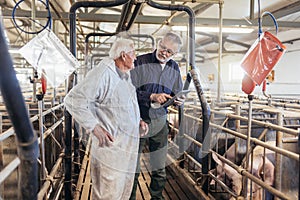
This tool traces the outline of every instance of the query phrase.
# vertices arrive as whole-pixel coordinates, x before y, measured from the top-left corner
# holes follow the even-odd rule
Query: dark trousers
[[[149,152],[144,153],[144,157],[148,157],[150,162],[150,166],[145,166],[149,169],[151,169],[151,179],[150,188],[151,200],[157,199],[161,200],[163,199],[162,192],[165,186],[166,180],[166,176],[165,165],[167,152],[168,136],[168,132],[169,132],[167,123],[165,117],[156,120],[152,120],[149,126],[149,131],[148,135],[140,139],[139,154],[137,166],[137,172],[135,176],[134,184],[130,199],[131,200],[136,200],[136,195],[138,180],[139,175],[141,170],[148,170],[146,169],[141,169],[140,164],[140,157],[145,145],[147,141],[149,145]]]

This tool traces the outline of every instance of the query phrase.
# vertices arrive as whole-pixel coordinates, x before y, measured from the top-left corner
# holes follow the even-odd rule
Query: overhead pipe
[[[66,109],[64,113],[65,117],[65,173],[65,199],[72,199],[72,116]],[[110,1],[93,2],[87,1],[76,2],[71,6],[69,18],[70,22],[70,52],[76,57],[76,11],[78,8],[85,7],[83,8],[92,7],[100,8],[105,7],[112,7],[122,5],[127,3],[131,0],[114,0]],[[76,129],[74,131],[74,157],[80,157],[75,155],[75,153],[79,151],[79,134]],[[70,76],[68,85],[67,92],[71,90],[74,83],[76,83],[76,75],[74,72],[73,76]],[[79,173],[80,169],[78,164],[74,171]]]
[[[115,32],[116,33],[96,33],[94,32],[92,33],[87,34],[86,38],[85,39],[85,65],[87,68],[88,59],[89,43],[89,38],[92,37],[96,37],[100,36],[98,37],[105,36],[113,36],[119,33]],[[145,34],[129,34],[130,37],[146,38],[150,38],[151,40],[152,47],[154,50],[155,44],[155,38],[154,40],[153,36]],[[100,54],[103,55],[107,55],[105,54]],[[98,55],[97,57],[99,57]],[[92,58],[91,59],[92,61]],[[85,73],[86,75],[86,72]]]
[[[149,38],[151,41],[152,49],[156,48],[155,47],[155,40],[153,36],[146,34],[129,34],[130,37],[145,38]]]
[[[126,23],[128,18],[129,18],[129,14],[132,8],[133,4],[131,1],[129,2],[125,5],[123,6],[120,18],[120,21],[117,27],[116,31],[119,32],[124,31],[126,27]]]
[[[76,2],[71,6],[70,11],[69,20],[70,18],[70,50],[72,54],[76,57],[76,11],[78,8],[85,7],[85,8],[90,7],[102,8],[103,7],[112,7],[122,5],[127,3],[131,0],[120,0],[118,1],[108,1],[94,2],[86,1]]]
[[[126,31],[128,31],[131,27],[132,25],[135,21],[142,7],[142,3],[138,3],[135,7],[135,8],[131,17],[126,27]]]
[[[1,69],[0,78],[0,83],[1,93],[17,137],[17,142],[18,156],[20,160],[20,165],[18,169],[19,174],[18,185],[18,199],[28,200],[32,200],[37,199],[38,185],[38,152],[39,152],[37,139],[37,135],[34,133],[32,125],[29,119],[28,112],[26,108],[25,104],[15,71],[14,72],[13,63],[9,53],[8,52],[8,48],[4,34],[4,31],[0,23],[0,71]]]
[[[89,38],[92,37],[101,36],[99,37],[104,36],[113,36],[117,34],[117,32],[113,33],[96,33],[95,32],[87,34],[86,38],[85,39],[85,51],[86,63],[84,64],[87,64],[87,59],[89,47]]]
[[[183,5],[177,5],[171,4],[173,5],[160,4],[150,0],[146,3],[150,6],[159,9],[168,10],[185,11],[189,16],[189,46],[190,54],[189,52],[190,70],[188,74],[187,73],[187,78],[183,89],[188,89],[191,80],[192,78],[197,92],[198,97],[200,101],[202,109],[203,126],[202,127],[202,136],[207,141],[203,144],[202,151],[202,172],[204,176],[208,177],[209,166],[208,163],[208,155],[210,147],[210,135],[206,134],[209,128],[210,108],[208,104],[204,95],[203,89],[201,85],[196,71],[195,62],[195,16],[194,12],[190,7]],[[206,178],[205,182],[203,186],[203,190],[208,193],[209,182],[207,178]]]
[[[84,76],[85,76],[88,70],[87,69],[88,59],[89,43],[89,39],[90,37],[103,36],[112,36],[117,34],[116,32],[114,33],[96,33],[95,32],[91,33],[87,34],[87,35],[85,39],[85,65]]]
[[[90,37],[95,37],[100,36],[98,37],[105,36],[112,36],[118,34],[117,32],[113,33],[91,33],[87,34],[86,38],[85,39],[85,48],[86,46],[85,54],[86,52],[85,56],[87,56],[88,52],[89,40]],[[147,38],[149,38],[151,41],[152,46],[154,49],[155,45],[155,38],[154,40],[153,36],[145,34],[129,34],[130,37]]]

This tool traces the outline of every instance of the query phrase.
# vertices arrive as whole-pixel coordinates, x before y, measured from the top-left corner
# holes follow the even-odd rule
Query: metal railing
[[[46,116],[54,120],[50,122],[51,126],[47,127],[44,122],[42,125],[44,129],[45,126],[45,131],[43,131],[43,140],[38,136],[38,141],[46,140],[50,138],[52,142],[48,141],[45,146],[51,145],[53,142],[52,147],[56,147],[56,149],[50,148],[52,156],[44,161],[39,160],[40,166],[40,171],[45,171],[46,175],[43,179],[42,174],[39,181],[41,188],[38,194],[38,199],[47,199],[51,196],[50,192],[55,193],[56,196],[59,195],[58,189],[63,185],[63,172],[59,170],[62,168],[63,148],[62,140],[63,134],[63,125],[64,117],[62,113],[64,106],[63,104],[59,104],[34,116],[30,118],[30,122],[34,124],[38,122],[42,118],[43,120]],[[2,190],[6,179],[17,169],[20,163],[20,158],[16,154],[16,156],[10,163],[6,164],[0,172],[0,183]],[[13,126],[5,131],[0,133],[0,143],[4,143],[6,139],[7,139],[15,134]],[[47,168],[51,170],[51,171],[48,175]],[[43,165],[46,169],[41,169]],[[39,129],[44,130],[40,126]],[[2,121],[2,115],[0,120]],[[59,155],[55,155],[56,152]],[[2,123],[0,124],[2,128]],[[43,164],[42,162],[47,162]],[[3,191],[0,192],[3,194]]]
[[[281,174],[283,157],[299,163],[299,152],[283,149],[282,145],[284,141],[297,144],[299,132],[297,128],[297,124],[292,128],[284,127],[284,122],[288,120],[294,121],[299,124],[300,116],[300,110],[297,103],[289,103],[287,108],[294,108],[286,110],[286,107],[281,107],[280,102],[272,102],[272,107],[265,104],[262,101],[256,100],[255,103],[260,105],[264,104],[266,108],[261,108],[259,114],[263,113],[267,116],[267,120],[262,117],[262,119],[250,119],[253,127],[259,128],[261,131],[259,138],[252,137],[248,138],[246,131],[249,120],[248,116],[241,116],[241,106],[247,111],[246,101],[232,101],[228,103],[224,102],[218,104],[218,109],[211,109],[212,118],[210,121],[210,128],[209,133],[217,145],[222,134],[225,141],[225,151],[227,151],[228,142],[230,138],[234,141],[240,140],[249,141],[251,145],[249,151],[251,155],[254,146],[260,146],[274,152],[276,158],[274,163],[275,171],[275,175],[274,186],[265,183],[259,177],[255,176],[248,170],[241,165],[236,164],[217,152],[218,147],[213,148],[212,143],[208,152],[211,164],[212,161],[211,154],[214,153],[225,164],[231,167],[245,179],[255,183],[275,196],[281,199],[287,199],[291,198],[285,192],[281,190],[281,177],[287,174]],[[201,172],[203,163],[200,164],[199,159],[195,158],[195,152],[189,152],[188,147],[179,147],[183,142],[179,141],[176,137],[170,143],[173,147],[186,149],[183,154],[183,159],[186,164],[181,166],[185,166],[189,172],[189,177],[192,177],[194,181],[194,186],[203,184],[204,179],[212,179],[226,192],[235,197],[242,195],[247,196],[247,188],[244,184],[242,194],[237,194],[228,186],[223,182],[217,178],[214,169],[210,169],[208,175],[204,176]],[[193,126],[202,126],[201,106],[187,102],[185,104],[183,126],[187,125],[187,120],[193,120]],[[199,141],[195,139],[195,135],[189,135],[196,130],[191,127],[185,127],[182,139],[188,141],[194,146],[197,146],[200,150],[205,141]],[[266,133],[270,131],[276,135],[276,146],[272,146],[264,141]],[[284,111],[293,112],[295,115],[284,117],[283,115]],[[170,113],[178,113],[176,109],[169,108]],[[178,127],[170,127],[178,134]],[[234,127],[228,125],[229,121],[234,122]],[[288,136],[289,139],[283,139],[283,135]],[[244,125],[240,126],[242,122]],[[204,195],[203,198],[208,197]],[[219,109],[223,107],[225,109]],[[242,112],[246,115],[246,112]],[[300,170],[296,168],[295,170]]]

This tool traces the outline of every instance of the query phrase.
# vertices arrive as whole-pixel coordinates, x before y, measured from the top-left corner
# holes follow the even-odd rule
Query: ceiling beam
[[[121,15],[109,14],[103,14],[77,13],[77,17],[79,21],[96,22],[118,22]],[[223,19],[223,26],[246,26],[250,27],[252,26],[257,27],[258,25],[257,20],[251,20],[248,22],[243,19]],[[145,16],[139,15],[136,20],[135,23],[147,24],[151,23],[152,24],[162,24],[168,17],[154,16]],[[206,18],[196,17],[196,25],[201,26],[199,25],[208,25],[216,26],[220,23],[218,18]],[[277,21],[280,28],[300,28],[300,22]],[[174,17],[169,25],[186,25],[188,20],[187,18],[179,17]],[[54,12],[52,15],[53,20],[64,20],[69,21],[69,13],[63,12],[61,16],[57,16]],[[36,11],[36,19],[46,19],[48,13],[44,11]],[[4,19],[11,19],[12,10],[8,9],[3,9],[2,13]],[[31,17],[31,11],[20,10],[18,13],[18,17]],[[274,26],[273,20],[268,18],[264,20],[264,26]]]
[[[300,1],[296,1],[296,2],[290,4],[277,10],[275,10],[271,12],[274,16],[276,19],[280,19],[281,18],[289,15],[295,13],[300,12]]]

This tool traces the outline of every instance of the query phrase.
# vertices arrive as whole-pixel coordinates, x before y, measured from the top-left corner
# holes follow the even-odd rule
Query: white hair
[[[178,46],[178,50],[179,52],[182,46],[182,42],[181,38],[177,33],[173,32],[169,32],[165,34],[162,40],[167,40],[177,44]]]
[[[121,39],[116,40],[112,46],[109,52],[109,57],[113,59],[116,59],[120,57],[122,52],[124,52],[126,53],[130,51],[134,50],[134,44],[132,40],[128,39],[121,38]]]

